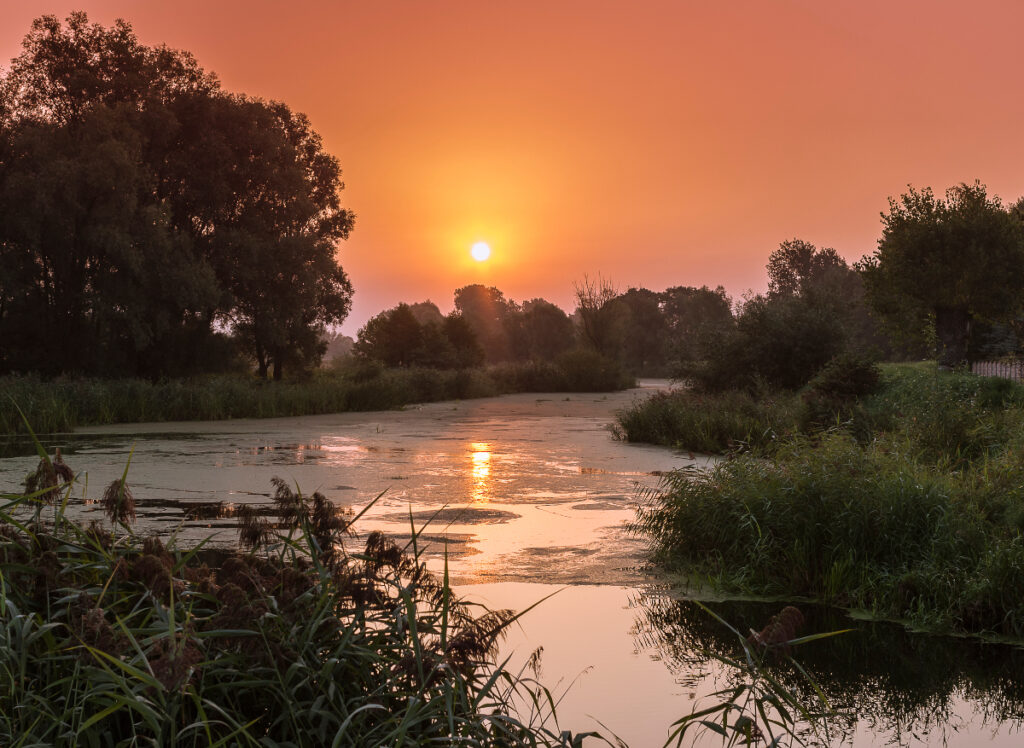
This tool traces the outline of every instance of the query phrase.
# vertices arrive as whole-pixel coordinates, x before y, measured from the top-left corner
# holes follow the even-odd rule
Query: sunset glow
[[[350,335],[384,307],[430,298],[449,312],[454,288],[485,281],[517,300],[543,297],[572,311],[573,285],[585,273],[611,278],[618,287],[723,284],[733,297],[766,287],[765,260],[781,241],[798,236],[854,260],[873,250],[880,234],[879,213],[910,184],[938,189],[978,178],[1007,201],[1024,194],[1024,98],[1013,95],[1024,56],[1017,32],[1024,22],[1024,5],[1012,2],[784,2],[686,3],[651,0],[633,5],[579,0],[501,4],[449,0],[426,4],[394,3],[140,3],[130,0],[28,1],[0,13],[0,62],[13,57],[34,16],[83,9],[98,23],[129,19],[142,41],[188,50],[230,90],[284,102],[306,114],[344,170],[343,203],[356,213],[355,228],[338,255],[356,290],[345,329]],[[515,249],[514,256],[474,261],[465,250],[481,238]]]
[[[471,249],[471,256],[478,262],[482,262],[488,260],[491,254],[491,250],[488,244],[484,242],[476,242]]]

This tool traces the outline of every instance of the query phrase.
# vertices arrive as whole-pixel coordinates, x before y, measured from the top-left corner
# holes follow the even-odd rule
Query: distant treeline
[[[505,297],[500,289],[473,284],[454,291],[454,310],[445,317],[431,301],[399,305],[375,316],[361,329],[351,353],[358,357],[379,361],[388,366],[418,366],[460,368],[513,361],[553,361],[575,349],[585,348],[637,375],[667,376],[694,330],[729,325],[732,321],[730,302],[723,289],[676,287],[658,293],[642,288],[616,293],[608,282],[584,282],[577,287],[577,308],[572,316],[551,302],[538,298],[518,303]]]
[[[540,298],[518,303],[506,298],[498,288],[472,285],[455,290],[453,311],[445,317],[431,301],[400,305],[376,315],[361,330],[351,352],[355,357],[374,360],[393,367],[465,368],[485,363],[552,360],[575,348],[586,348],[637,376],[668,376],[705,382],[709,387],[729,387],[758,377],[785,386],[798,386],[840,351],[851,350],[883,359],[925,356],[928,347],[919,336],[894,337],[882,327],[867,303],[862,275],[852,268],[831,248],[819,249],[801,240],[786,241],[769,258],[770,291],[735,304],[722,288],[676,286],[658,292],[636,287],[620,293],[608,279],[585,279],[576,286],[576,308],[571,316],[554,304]]]

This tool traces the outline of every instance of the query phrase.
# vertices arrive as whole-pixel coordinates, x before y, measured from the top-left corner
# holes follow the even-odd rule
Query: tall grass
[[[657,393],[619,413],[613,432],[618,438],[633,442],[645,442],[711,453],[721,453],[748,448],[768,449],[780,438],[797,430],[799,425],[799,401],[788,392],[757,395],[744,391],[730,391],[722,393],[698,393],[676,390]]]
[[[477,611],[456,600],[446,581],[429,575],[416,552],[416,532],[410,555],[377,533],[370,534],[360,552],[350,553],[340,542],[356,518],[340,512],[320,494],[307,497],[276,481],[274,524],[254,512],[239,514],[241,539],[253,551],[230,554],[211,569],[201,549],[183,550],[154,538],[140,538],[125,524],[79,526],[63,516],[70,490],[44,452],[35,492],[0,496],[0,744],[7,746],[50,745],[260,746],[579,745],[583,737],[557,730],[550,694],[523,673],[513,673],[493,661],[494,645],[516,615],[509,611]],[[112,522],[128,516],[123,503],[129,495],[123,480],[112,483],[107,510]]]
[[[866,448],[844,433],[822,434],[814,443],[798,438],[781,445],[771,461],[747,453],[723,462],[710,472],[677,473],[667,477],[662,489],[640,513],[636,529],[652,538],[655,558],[663,564],[726,591],[816,599],[936,629],[1024,638],[1024,463],[1017,449],[953,470],[939,470],[907,452],[907,442],[897,437],[875,441]]]
[[[1024,386],[1011,381],[968,374],[940,372],[929,364],[896,364],[881,367],[881,379],[875,392],[856,398],[824,397],[813,385],[799,392],[769,391],[754,393],[743,391],[704,394],[681,389],[655,395],[618,414],[616,427],[619,438],[722,454],[741,448],[751,448],[770,456],[786,437],[800,434],[813,436],[824,431],[844,430],[863,444],[894,434],[907,443],[907,449],[923,462],[952,468],[998,454],[1024,439]]]
[[[80,379],[45,381],[35,377],[0,377],[0,435],[25,433],[14,404],[30,415],[39,433],[67,432],[79,426],[123,423],[280,417],[340,412],[392,409],[415,403],[483,397],[520,392],[561,391],[609,391],[632,386],[634,379],[624,376],[618,367],[596,363],[584,355],[562,357],[557,363],[529,362],[466,370],[386,369],[369,364],[334,372],[322,372],[305,381],[271,382],[232,376],[154,382],[136,379],[114,380]]]

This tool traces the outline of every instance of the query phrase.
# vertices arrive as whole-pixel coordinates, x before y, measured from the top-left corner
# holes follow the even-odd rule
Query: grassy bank
[[[812,598],[935,629],[1024,638],[1024,388],[1013,383],[958,374],[941,374],[922,366],[887,367],[877,392],[845,404],[830,425],[806,419],[807,398],[792,394],[785,424],[773,419],[767,405],[758,412],[778,435],[758,448],[734,454],[709,473],[674,474],[641,513],[636,528],[652,539],[654,558],[664,566],[728,592]],[[729,401],[722,395],[715,418],[730,414]],[[693,430],[671,432],[684,444]],[[695,412],[699,400],[692,397],[682,411]],[[687,399],[681,392],[671,402]],[[656,400],[639,407],[655,408]]]
[[[618,367],[584,351],[561,358],[557,363],[532,362],[456,371],[428,369],[387,369],[369,364],[320,373],[307,380],[292,382],[266,382],[251,378],[229,377],[153,382],[145,380],[96,380],[88,379],[45,381],[32,377],[0,377],[0,435],[23,433],[24,426],[15,404],[28,415],[38,433],[67,432],[79,426],[119,423],[204,420],[293,416],[351,411],[388,410],[414,403],[483,397],[520,392],[586,392],[619,390],[634,384]]]
[[[355,553],[346,552],[343,540],[353,520],[319,494],[304,498],[277,481],[272,525],[263,514],[239,511],[240,541],[251,550],[219,557],[215,564],[199,550],[185,552],[130,531],[134,500],[122,479],[109,486],[102,502],[110,523],[80,527],[63,516],[65,466],[43,461],[32,494],[0,496],[0,744],[7,745],[324,746],[491,745],[524,746],[576,745],[573,736],[556,730],[550,697],[525,674],[509,672],[493,662],[495,644],[516,617],[512,612],[472,610],[454,597],[445,580],[432,578],[418,558],[373,532]]]
[[[1000,451],[1014,439],[1024,423],[1024,386],[1006,380],[961,373],[938,372],[933,363],[881,365],[878,384],[871,392],[858,397],[835,396],[835,385],[826,388],[813,383],[799,392],[782,391],[701,393],[678,389],[640,401],[617,415],[616,431],[623,440],[658,444],[717,454],[752,449],[762,454],[770,454],[790,437],[839,430],[847,432],[863,444],[884,434],[895,434],[907,439],[922,459],[934,462],[971,460]]]

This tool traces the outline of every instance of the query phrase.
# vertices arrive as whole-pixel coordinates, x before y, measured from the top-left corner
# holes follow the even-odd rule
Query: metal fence
[[[971,369],[972,373],[984,376],[998,377],[1015,381],[1020,382],[1024,381],[1024,360],[1000,360],[998,361],[979,361],[971,363]]]

